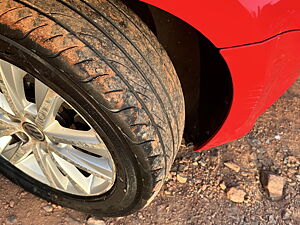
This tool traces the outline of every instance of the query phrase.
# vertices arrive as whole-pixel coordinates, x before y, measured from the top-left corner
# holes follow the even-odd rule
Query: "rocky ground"
[[[173,166],[167,182],[153,203],[145,209],[128,217],[118,218],[95,218],[85,214],[50,204],[24,191],[0,175],[0,221],[4,224],[42,225],[71,224],[87,224],[91,225],[102,224],[203,224],[247,224],[251,225],[266,224],[300,224],[300,112],[300,78],[271,108],[260,117],[251,132],[242,138],[217,148],[195,154],[187,147],[182,147]]]

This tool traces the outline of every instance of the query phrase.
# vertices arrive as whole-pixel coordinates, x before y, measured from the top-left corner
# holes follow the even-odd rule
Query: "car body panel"
[[[223,1],[219,0],[209,1],[190,0],[186,1],[162,0],[142,0],[145,2],[162,9],[178,17],[188,23],[199,31],[215,45],[220,51],[229,68],[232,77],[233,87],[233,96],[232,105],[229,113],[223,125],[215,135],[202,146],[196,146],[194,150],[202,150],[214,147],[236,139],[246,134],[253,126],[258,116],[262,113],[277,99],[281,96],[284,92],[297,78],[300,72],[300,4],[299,0],[229,0]]]
[[[300,4],[299,0],[213,0],[209,1],[199,0],[178,1],[170,0],[141,0],[166,11],[174,15],[188,23],[198,30],[212,42],[216,47],[221,48],[247,44],[261,41],[283,32],[290,30],[300,29]]]
[[[238,138],[244,135],[251,129],[255,122],[257,117],[262,113],[281,96],[292,83],[296,80],[300,73],[300,31],[298,32],[292,32],[280,35],[263,43],[240,47],[221,50],[221,53],[229,67],[231,73],[233,84],[233,100],[231,108],[226,120],[221,128],[213,138],[203,146],[195,148],[201,150],[206,149],[220,145]]]

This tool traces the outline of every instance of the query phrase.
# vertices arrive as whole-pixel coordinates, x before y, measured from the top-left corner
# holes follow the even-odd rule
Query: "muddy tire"
[[[29,176],[5,159],[0,156],[0,169],[7,177],[31,192],[49,201],[84,212],[106,216],[123,216],[134,212],[150,203],[162,186],[180,145],[184,126],[184,100],[179,80],[169,58],[154,36],[138,17],[117,0],[66,0],[50,1],[39,0],[19,1],[1,0],[0,5],[0,58],[22,69],[56,92],[83,116],[106,144],[115,164],[116,176],[113,186],[106,192],[96,196],[83,196],[66,193],[36,180]]]

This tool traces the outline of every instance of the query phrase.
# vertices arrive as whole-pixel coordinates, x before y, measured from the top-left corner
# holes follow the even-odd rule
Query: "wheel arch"
[[[186,142],[193,142],[195,145],[200,146],[208,142],[222,126],[229,112],[233,96],[233,87],[231,75],[228,67],[225,61],[219,52],[219,49],[206,37],[199,31],[179,18],[167,12],[146,3],[135,1],[124,1],[124,3],[140,17],[156,35],[159,41],[166,50],[173,63],[181,82],[184,94],[186,106],[186,121],[184,135]]]

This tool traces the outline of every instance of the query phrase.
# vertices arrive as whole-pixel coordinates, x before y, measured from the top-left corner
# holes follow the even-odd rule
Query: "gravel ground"
[[[1,224],[21,224],[25,225],[83,224],[203,224],[249,224],[253,225],[264,224],[300,224],[300,137],[299,133],[300,127],[300,78],[271,108],[260,117],[252,131],[242,138],[220,147],[199,153],[195,153],[187,147],[182,147],[173,166],[167,182],[155,200],[145,209],[128,217],[118,218],[95,218],[88,215],[48,203],[24,191],[0,175],[0,218]]]

